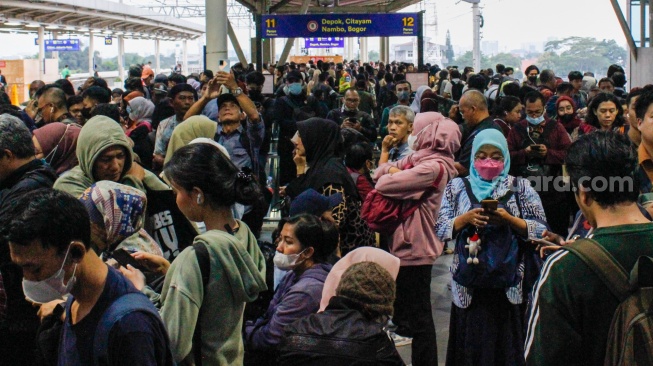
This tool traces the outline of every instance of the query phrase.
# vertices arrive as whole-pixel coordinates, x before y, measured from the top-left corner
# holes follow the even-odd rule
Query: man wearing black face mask
[[[537,89],[537,80],[540,72],[539,68],[535,65],[531,65],[526,68],[524,75],[526,76],[526,80],[524,80],[523,85],[526,86],[533,87],[531,88]]]
[[[83,104],[82,115],[84,119],[82,125],[89,119],[92,117],[92,113],[94,109],[98,104],[105,103],[109,103],[111,100],[111,91],[106,88],[98,86],[91,86],[83,92],[82,96],[83,100]]]

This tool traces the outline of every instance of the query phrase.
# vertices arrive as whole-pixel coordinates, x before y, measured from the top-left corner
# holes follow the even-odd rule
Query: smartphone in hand
[[[124,249],[118,249],[112,252],[111,257],[117,261],[121,266],[126,267],[129,265],[142,271],[146,270],[136,259],[134,259],[128,251]]]
[[[498,208],[498,201],[493,199],[486,199],[481,201],[481,208],[486,211],[496,211]]]

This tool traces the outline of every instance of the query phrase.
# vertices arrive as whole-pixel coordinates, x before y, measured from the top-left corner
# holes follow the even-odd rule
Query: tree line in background
[[[63,69],[67,64],[72,73],[88,73],[89,48],[85,47],[82,51],[74,52],[59,52],[59,70]],[[102,58],[99,51],[95,50],[94,55],[95,63],[98,72],[107,71],[114,71],[118,70],[118,64],[117,57],[106,58]],[[150,55],[144,57],[135,53],[124,53],[124,62],[125,68],[135,64],[144,64],[150,61],[155,65],[155,55]],[[160,64],[162,68],[173,68],[176,62],[175,54],[165,56],[160,54]],[[52,58],[52,53],[46,51],[46,58]],[[31,58],[38,58],[37,54]]]
[[[625,65],[627,54],[627,50],[620,46],[613,40],[599,40],[588,37],[570,37],[560,40],[546,42],[544,53],[533,53],[525,55],[524,59],[537,59],[536,65],[541,69],[553,69],[557,76],[566,77],[570,71],[592,72],[598,77],[606,75],[608,67],[612,64]],[[508,67],[512,67],[521,69],[515,72],[514,76],[521,79],[523,75],[521,68],[522,58],[508,53],[500,53],[491,57],[481,54],[481,69],[491,68],[494,70],[496,64],[500,63]],[[452,60],[448,65],[457,65],[460,69],[473,65],[472,52],[468,52]]]

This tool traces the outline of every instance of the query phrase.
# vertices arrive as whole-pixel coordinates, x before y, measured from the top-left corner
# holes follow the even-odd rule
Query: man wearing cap
[[[154,73],[152,69],[149,67],[144,67],[142,73],[141,78],[144,90],[148,90],[153,81],[154,77]]]
[[[328,111],[321,108],[318,100],[312,96],[307,96],[303,87],[304,81],[299,71],[293,70],[288,73],[286,77],[286,81],[289,93],[288,95],[277,99],[274,105],[274,119],[272,122],[279,126],[280,132],[278,147],[280,170],[279,182],[281,186],[286,185],[296,177],[296,166],[293,160],[293,155],[294,145],[290,140],[297,131],[296,122],[305,120],[312,117],[319,117],[324,118]]]
[[[156,106],[157,105],[168,96],[168,89],[166,83],[158,82],[153,85],[152,92],[151,97],[152,95],[152,101],[155,105]]]
[[[496,76],[492,77],[491,82],[489,87],[485,92],[484,94],[487,99],[494,101],[499,94],[501,84],[503,79],[501,75],[494,75]]]
[[[294,199],[292,201],[290,209],[290,217],[295,216],[300,214],[307,213],[317,216],[321,218],[335,223],[332,213],[332,209],[340,204],[343,200],[342,193],[336,193],[329,196],[322,195],[313,189],[309,188]]]
[[[187,111],[185,118],[199,114],[211,102],[217,98],[218,117],[218,130],[214,139],[226,148],[229,153],[234,164],[240,168],[250,168],[258,177],[262,171],[259,167],[258,157],[260,148],[263,140],[265,128],[261,117],[255,105],[238,85],[233,74],[220,70],[213,79],[208,82],[208,89],[196,103]],[[223,86],[231,92],[220,94]]]
[[[171,88],[169,92],[169,96],[175,115],[161,121],[157,129],[156,134],[155,146],[153,160],[153,168],[156,170],[162,166],[165,159],[168,144],[173,131],[177,125],[185,120],[185,116],[193,104],[197,99],[197,93],[195,89],[188,84],[182,83]]]

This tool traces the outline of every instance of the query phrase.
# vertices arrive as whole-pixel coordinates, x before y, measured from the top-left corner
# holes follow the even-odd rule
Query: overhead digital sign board
[[[264,38],[289,38],[300,37],[304,38],[343,37],[407,36],[418,36],[418,13],[393,13],[391,14],[321,14],[299,15],[262,15],[262,34]]]

